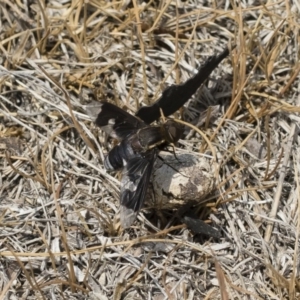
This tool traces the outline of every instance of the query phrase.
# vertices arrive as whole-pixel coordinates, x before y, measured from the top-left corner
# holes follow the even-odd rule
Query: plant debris
[[[182,1],[16,1],[2,0],[0,4],[0,214],[0,299],[245,299],[300,299],[299,278],[299,171],[300,153],[299,148],[300,76],[299,41],[300,7],[298,1],[256,2],[203,1],[194,0]],[[124,230],[120,228],[119,207],[120,175],[106,172],[103,163],[104,157],[116,143],[93,125],[83,108],[92,100],[110,101],[134,115],[143,106],[148,106],[155,102],[167,87],[186,82],[209,57],[232,45],[236,45],[195,94],[174,116],[190,124],[175,150],[211,158],[213,165],[214,189],[200,202],[189,209],[204,224],[219,229],[218,234],[211,238],[189,230],[175,209],[144,208],[131,228]]]

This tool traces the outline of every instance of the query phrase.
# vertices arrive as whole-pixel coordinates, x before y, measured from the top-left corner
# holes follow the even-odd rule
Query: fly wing
[[[127,162],[123,170],[121,184],[121,197],[120,201],[121,207],[120,206],[121,224],[124,229],[128,227],[134,222],[139,211],[143,206],[153,166],[155,160],[157,155],[157,151],[155,148],[144,153],[138,153]]]
[[[136,114],[136,116],[143,120],[145,123],[149,124],[153,122],[154,120],[158,120],[161,114],[159,109],[162,109],[164,116],[168,116],[172,114],[185,104],[201,85],[209,76],[212,72],[220,63],[223,59],[229,55],[229,50],[227,47],[222,53],[216,56],[212,56],[208,58],[204,65],[200,66],[196,75],[190,78],[185,82],[179,85],[172,85],[164,90],[161,97],[155,102],[152,105],[148,106],[141,107]]]
[[[88,114],[93,120],[97,126],[101,127],[102,130],[106,132],[109,136],[115,138],[120,141],[126,138],[137,131],[137,129],[147,126],[144,122],[115,105],[111,103],[105,102],[99,102],[93,101],[93,103],[86,106],[86,110]]]

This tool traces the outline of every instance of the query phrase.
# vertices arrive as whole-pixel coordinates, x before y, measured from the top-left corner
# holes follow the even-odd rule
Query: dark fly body
[[[113,171],[123,168],[122,174],[120,203],[121,205],[121,223],[124,228],[129,227],[135,219],[137,214],[143,205],[154,162],[159,151],[157,147],[166,143],[176,143],[180,138],[183,132],[183,126],[170,119],[163,124],[154,126],[148,125],[136,117],[131,115],[113,104],[105,102],[104,103],[96,102],[88,107],[88,111],[89,115],[96,115],[95,122],[101,128],[112,137],[117,139],[121,142],[112,149],[106,157],[104,163],[105,169]]]
[[[162,112],[166,117],[172,114],[182,106],[196,91],[218,65],[229,53],[229,49],[225,49],[220,55],[210,57],[205,64],[198,69],[198,73],[182,84],[168,87],[154,104],[140,108],[135,117],[113,104],[105,102],[95,102],[87,107],[87,111],[97,125],[111,137],[117,139],[120,143],[110,151],[104,161],[104,165],[107,170],[115,170],[122,169],[121,192],[120,196],[121,212],[121,223],[124,228],[129,227],[135,219],[144,202],[148,185],[155,160],[159,150],[158,146],[169,143],[176,143],[182,135],[183,131],[183,126],[172,120],[167,120],[164,124],[158,125],[148,125],[156,120],[158,120]]]

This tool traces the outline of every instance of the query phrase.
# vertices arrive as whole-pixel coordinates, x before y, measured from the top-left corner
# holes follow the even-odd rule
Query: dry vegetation
[[[298,172],[300,159],[298,117],[300,100],[299,61],[300,5],[298,1],[206,1],[202,0],[172,1],[68,1],[18,1],[0,0],[0,225],[0,299],[295,299],[300,299],[299,264],[299,202],[300,184]],[[91,123],[82,106],[95,96],[115,103],[133,113],[141,106],[154,101],[168,85],[185,81],[210,56],[233,44],[237,45],[182,111],[187,121],[197,123],[199,111],[221,101],[221,105],[213,107],[213,124],[203,123],[200,128],[213,145],[219,167],[215,192],[196,210],[201,218],[220,230],[222,237],[217,239],[195,235],[180,222],[172,219],[172,212],[144,210],[131,228],[124,231],[119,227],[119,175],[107,173],[102,164],[103,157],[113,144]],[[192,131],[178,146],[189,151],[211,153],[200,135]]]

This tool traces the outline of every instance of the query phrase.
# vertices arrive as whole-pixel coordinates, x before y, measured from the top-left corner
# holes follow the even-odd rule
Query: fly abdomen
[[[107,170],[111,171],[116,170],[123,168],[126,164],[127,161],[134,155],[134,151],[133,151],[130,143],[128,143],[127,138],[120,143],[120,144],[116,146],[109,152],[104,161],[104,166]]]

